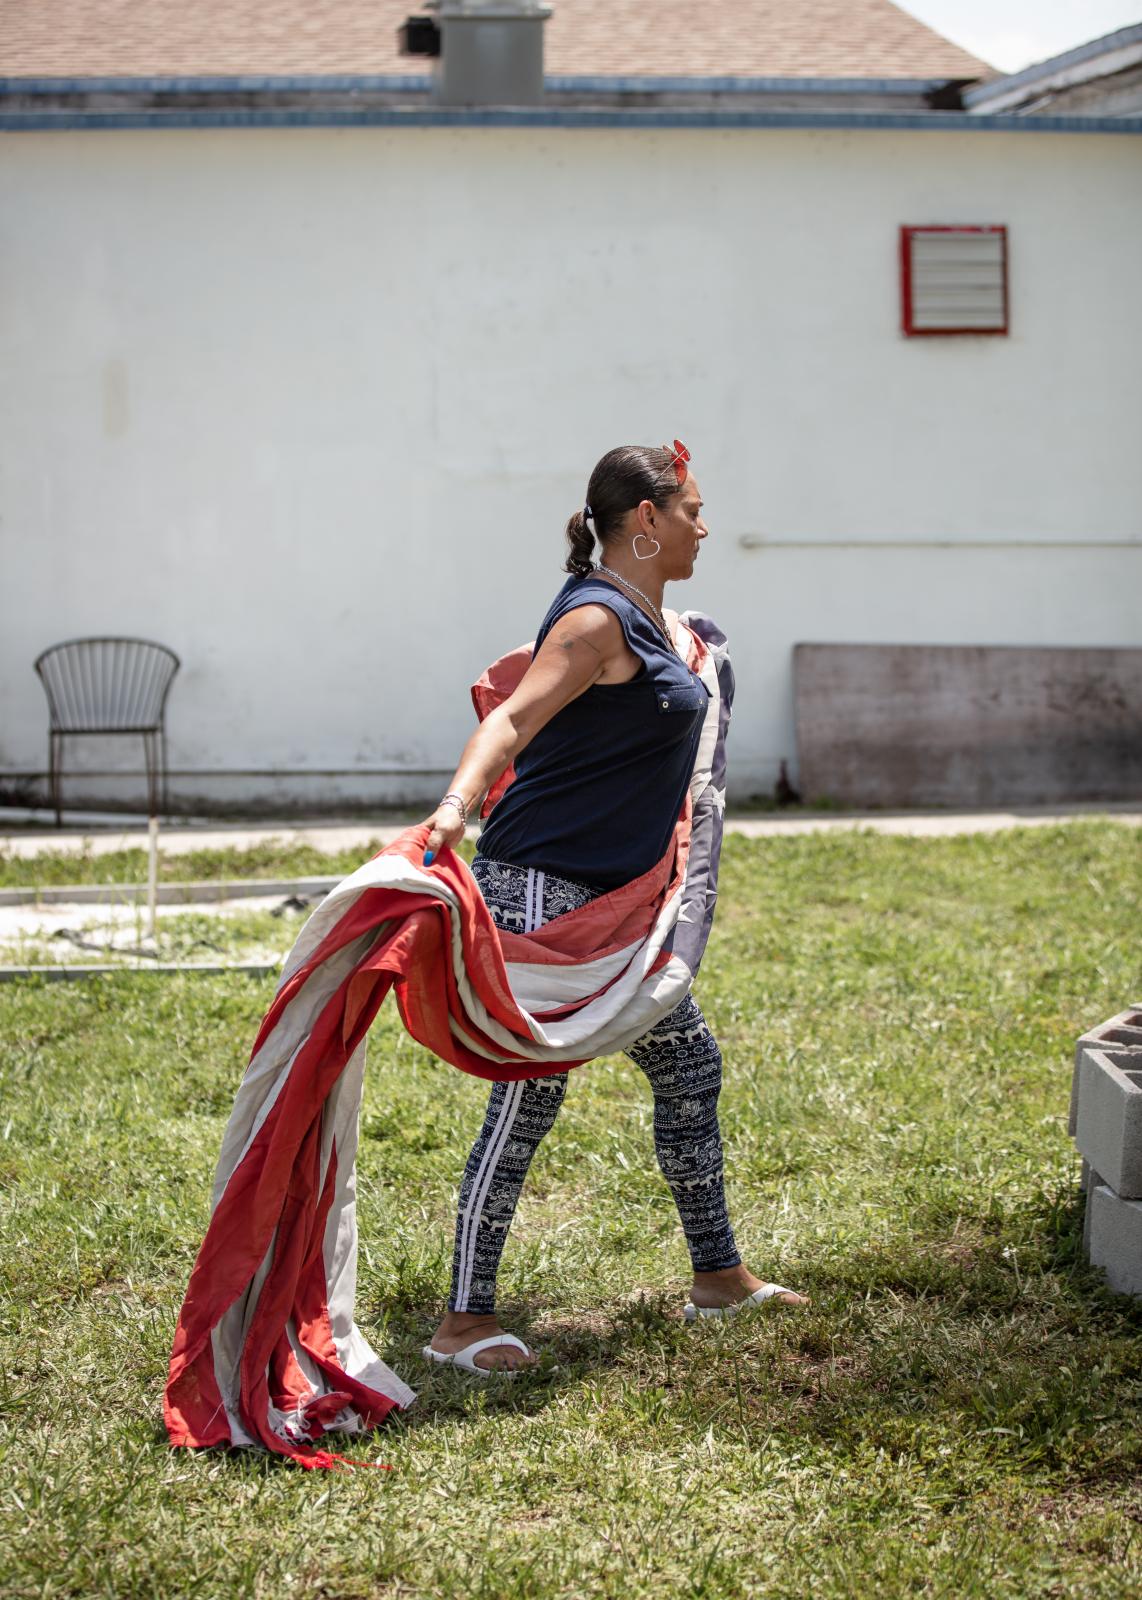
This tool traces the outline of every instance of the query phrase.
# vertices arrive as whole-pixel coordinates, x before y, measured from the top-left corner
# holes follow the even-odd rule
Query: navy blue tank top
[[[479,855],[545,871],[606,891],[648,872],[666,850],[691,777],[710,693],[640,607],[605,579],[570,577],[549,609],[536,640],[537,650],[557,620],[579,605],[603,604],[618,616],[627,644],[643,665],[633,679],[623,683],[594,685],[562,709],[535,736],[516,759],[516,778],[491,813],[478,840]]]

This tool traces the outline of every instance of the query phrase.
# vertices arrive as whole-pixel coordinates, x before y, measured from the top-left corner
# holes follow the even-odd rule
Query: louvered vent
[[[902,325],[905,335],[1004,334],[1008,333],[1007,230],[1002,226],[972,227],[905,227],[901,229]]]

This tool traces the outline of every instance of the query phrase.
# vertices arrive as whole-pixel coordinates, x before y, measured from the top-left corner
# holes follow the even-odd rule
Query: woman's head
[[[592,571],[596,539],[604,554],[620,540],[632,540],[642,534],[648,541],[644,548],[652,548],[650,541],[659,542],[654,534],[656,513],[673,523],[681,510],[680,499],[697,500],[697,509],[701,504],[694,481],[678,452],[667,447],[623,446],[608,451],[595,466],[588,485],[586,506],[571,517],[566,530],[570,551],[564,570],[581,577]]]

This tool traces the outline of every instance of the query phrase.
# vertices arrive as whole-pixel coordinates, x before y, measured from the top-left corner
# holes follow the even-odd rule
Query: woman
[[[606,453],[591,474],[586,505],[567,524],[569,578],[544,618],[531,664],[515,692],[485,719],[467,744],[446,795],[431,817],[425,861],[461,839],[466,821],[497,776],[515,762],[516,779],[493,810],[480,838],[472,873],[498,927],[526,933],[651,869],[667,847],[690,781],[708,692],[674,647],[675,614],[662,612],[664,585],[689,578],[708,530],[684,445],[673,448],[621,447]],[[688,1318],[729,1315],[742,1305],[771,1299],[802,1305],[805,1297],[755,1277],[741,1262],[726,1209],[717,1104],[721,1081],[721,1055],[695,1001],[688,995],[671,1014],[627,1048],[652,1085],[656,1155],[678,1209],[695,1270]],[[566,1073],[493,1086],[484,1124],[468,1158],[460,1192],[449,1309],[424,1352],[427,1359],[479,1372],[528,1364],[536,1359],[521,1340],[501,1329],[495,1313],[496,1271],[523,1181],[538,1143],[554,1123],[566,1089]]]

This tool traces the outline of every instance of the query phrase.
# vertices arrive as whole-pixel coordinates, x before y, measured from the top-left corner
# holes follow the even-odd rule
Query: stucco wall
[[[1039,133],[831,130],[571,130],[558,128],[17,133],[0,139],[0,413],[3,627],[0,633],[0,784],[45,766],[46,707],[30,663],[44,645],[78,633],[144,633],[174,646],[185,662],[168,706],[172,766],[176,799],[301,804],[439,791],[472,724],[466,686],[490,657],[531,634],[560,578],[561,530],[598,455],[612,443],[683,437],[691,446],[712,529],[693,581],[667,601],[710,611],[730,633],[740,683],[731,767],[736,793],[765,790],[794,748],[790,649],[796,641],[1104,645],[1142,642],[1142,297],[1142,142],[1129,136]],[[1010,229],[1012,336],[905,341],[898,332],[897,227],[902,223],[1006,223]],[[111,752],[92,744],[83,759],[101,768]]]

